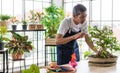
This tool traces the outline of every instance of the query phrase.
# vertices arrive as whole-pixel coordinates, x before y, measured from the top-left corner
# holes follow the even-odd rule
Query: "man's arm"
[[[96,53],[98,53],[97,49],[94,47],[93,43],[89,38],[88,34],[85,34],[85,40],[89,47]]]
[[[56,44],[65,44],[73,40],[75,40],[79,38],[82,38],[84,35],[85,34],[80,32],[76,34],[68,37],[63,38],[63,35],[61,34],[57,34],[56,39]]]

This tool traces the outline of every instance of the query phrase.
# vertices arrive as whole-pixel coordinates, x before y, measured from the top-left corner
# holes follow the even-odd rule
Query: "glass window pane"
[[[113,8],[113,20],[120,20],[120,8],[119,10],[120,4],[120,0],[112,0],[114,1],[113,4],[114,5]]]
[[[119,42],[120,42],[120,32],[117,31],[120,31],[120,22],[113,22],[113,30],[114,34]]]
[[[13,15],[13,0],[2,0],[2,14],[4,14]]]
[[[102,18],[100,19],[105,20],[111,20],[112,18],[112,0],[102,0],[102,7],[101,5],[102,9],[101,7],[102,11],[102,16],[101,14]],[[96,5],[96,7],[97,7],[97,6]]]
[[[72,10],[73,6],[72,3],[67,3],[66,2],[65,7],[66,16],[72,16]]]
[[[25,17],[27,20],[28,16],[30,16],[30,10],[33,10],[33,1],[25,1],[25,15],[26,15]]]
[[[64,2],[72,2],[74,0],[64,0]]]
[[[41,11],[42,9],[42,3],[40,2],[34,2],[34,10],[37,11]]]
[[[88,21],[89,17],[89,9],[90,5],[89,7],[89,1],[85,1],[81,3],[87,8],[87,18],[86,18]]]
[[[20,22],[22,18],[22,0],[14,0],[14,17],[15,15]]]
[[[49,7],[50,5],[50,3],[43,3],[43,8]]]
[[[92,18],[91,16],[92,19],[90,20],[100,20],[100,0],[93,0],[92,3],[92,16],[91,14]]]
[[[1,6],[2,2],[1,4],[1,0],[0,1],[0,15],[2,10]]]

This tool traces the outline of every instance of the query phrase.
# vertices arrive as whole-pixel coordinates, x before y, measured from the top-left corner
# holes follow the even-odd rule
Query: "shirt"
[[[57,32],[57,34],[62,34],[64,36],[67,31],[69,30],[70,33],[70,31],[77,32],[81,30],[81,32],[86,33],[84,34],[88,34],[87,25],[87,21],[86,21],[82,24],[80,24],[76,25],[73,20],[73,17],[66,17],[68,18],[64,18],[61,23]]]

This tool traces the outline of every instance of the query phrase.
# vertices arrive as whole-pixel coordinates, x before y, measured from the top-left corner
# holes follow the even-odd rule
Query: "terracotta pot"
[[[56,45],[55,38],[47,38],[46,41],[46,45]]]
[[[8,22],[4,21],[0,21],[0,26],[5,26],[7,29],[8,25]]]
[[[36,24],[30,24],[29,26],[29,30],[35,30],[36,28]]]
[[[38,30],[44,29],[44,26],[42,24],[38,24],[36,28]]]
[[[22,59],[22,55],[24,55],[19,53],[16,53],[12,54],[12,59],[15,60]]]

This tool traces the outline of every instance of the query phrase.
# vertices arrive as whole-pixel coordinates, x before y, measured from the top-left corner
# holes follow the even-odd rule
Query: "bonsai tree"
[[[28,41],[28,36],[22,36],[14,32],[12,32],[12,36],[13,34],[12,39],[13,40],[11,40],[6,44],[6,48],[8,48],[8,53],[11,54],[12,54],[13,59],[20,59],[24,53],[25,52],[31,52],[29,51],[33,49],[33,46],[31,41]]]
[[[61,20],[64,18],[64,10],[63,9],[56,6],[52,4],[52,5],[47,8],[45,8],[45,11],[46,15],[42,18],[41,22],[44,26],[45,24],[47,35],[47,37],[55,37],[56,34]]]
[[[0,50],[3,49],[4,49],[4,42],[2,41],[8,41],[9,39],[3,36],[7,33],[7,28],[4,26],[0,26]]]
[[[96,26],[92,27],[89,27],[90,38],[93,42],[94,43],[96,48],[97,48],[99,52],[96,56],[95,54],[94,57],[105,58],[110,58],[115,56],[111,53],[114,51],[120,50],[120,45],[117,40],[113,33],[113,32],[110,28],[110,27],[105,26],[101,29]]]
[[[92,27],[89,27],[90,39],[91,40],[92,40],[95,46],[95,48],[97,48],[99,52],[97,52],[99,53],[95,55],[90,53],[89,51],[88,53],[88,51],[84,53],[85,58],[86,56],[90,56],[88,57],[89,61],[89,65],[100,66],[112,66],[116,64],[117,56],[114,55],[113,52],[120,50],[120,45],[117,40],[113,33],[112,29],[110,29],[110,27],[105,26],[102,28],[101,29],[96,26]]]

